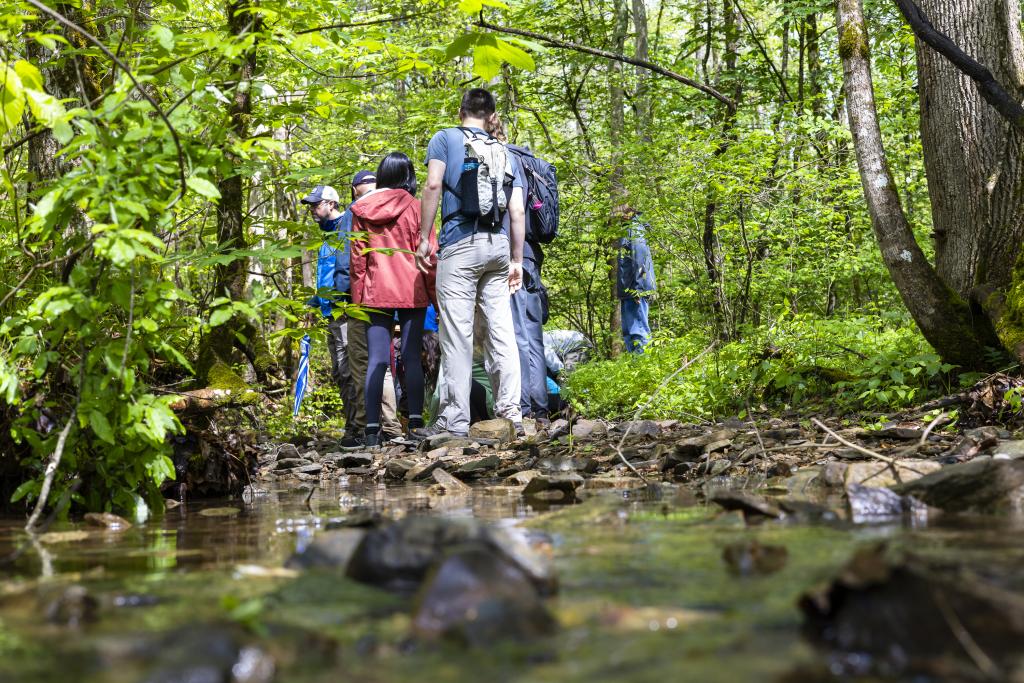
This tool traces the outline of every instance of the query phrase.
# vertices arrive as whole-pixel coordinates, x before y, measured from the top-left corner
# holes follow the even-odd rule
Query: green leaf
[[[482,0],[461,0],[459,4],[459,10],[468,15],[477,15],[482,9],[483,4]]]
[[[20,500],[30,493],[37,493],[39,489],[39,483],[34,480],[29,480],[18,486],[11,497],[11,502],[14,503]]]
[[[210,316],[208,324],[212,327],[217,327],[227,322],[232,318],[234,311],[230,306],[226,306],[215,309]]]
[[[14,63],[15,71],[19,77],[24,88],[40,91],[44,89],[42,76],[38,68],[24,60],[19,60]]]
[[[25,102],[23,87],[20,78],[14,70],[6,67],[0,67],[0,133],[5,133],[18,125],[24,112]]]
[[[88,422],[93,432],[103,441],[113,445],[115,443],[114,434],[109,422],[104,414],[98,411],[94,410],[89,413]]]
[[[173,32],[165,26],[157,25],[150,28],[150,33],[163,48],[168,52],[173,51],[175,44],[175,37]]]
[[[218,199],[222,196],[216,186],[211,182],[203,178],[196,176],[191,176],[186,181],[188,187],[199,194],[209,199]]]
[[[445,55],[446,59],[450,60],[456,57],[468,54],[471,48],[476,45],[481,35],[476,32],[471,32],[458,37],[450,43],[446,49]]]

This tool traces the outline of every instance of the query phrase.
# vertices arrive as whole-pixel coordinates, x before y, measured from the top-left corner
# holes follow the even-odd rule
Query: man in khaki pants
[[[511,419],[519,435],[523,434],[520,404],[521,382],[520,367],[509,297],[522,285],[522,263],[525,228],[524,183],[521,167],[512,155],[506,155],[514,179],[500,191],[509,192],[507,201],[508,229],[499,223],[486,226],[464,213],[464,203],[457,190],[465,167],[467,139],[482,138],[489,144],[500,144],[485,132],[488,120],[495,116],[495,100],[489,91],[475,87],[464,94],[459,113],[461,126],[441,130],[431,139],[427,152],[427,177],[421,205],[420,243],[416,258],[422,271],[428,271],[429,239],[440,204],[442,214],[437,271],[437,297],[444,386],[440,399],[440,414],[433,426],[412,432],[416,436],[425,437],[444,432],[466,436],[469,426],[469,400],[472,377],[474,315],[478,308],[485,324],[484,348],[492,381],[496,416]]]

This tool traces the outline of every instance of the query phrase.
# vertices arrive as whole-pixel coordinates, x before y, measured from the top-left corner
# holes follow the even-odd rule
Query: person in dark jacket
[[[370,320],[365,324],[369,360],[365,384],[366,412],[365,444],[369,447],[380,446],[380,402],[385,375],[391,363],[391,338],[396,314],[401,328],[401,348],[408,396],[409,430],[422,428],[423,390],[424,382],[421,358],[421,347],[427,306],[434,299],[435,271],[421,272],[416,263],[415,252],[419,244],[420,202],[415,196],[417,186],[414,166],[405,154],[394,152],[384,158],[377,170],[377,188],[353,206],[354,229],[367,235],[353,241],[351,267],[353,302],[380,311],[370,313]],[[434,238],[430,257],[436,253],[437,246]]]
[[[620,205],[613,210],[613,215],[626,225],[626,236],[620,240],[618,262],[617,290],[621,305],[621,322],[623,339],[627,352],[641,354],[649,342],[651,331],[649,323],[649,297],[656,289],[652,256],[644,234],[649,226],[639,220],[640,213],[628,205]]]
[[[324,239],[319,251],[317,266],[317,294],[310,303],[319,308],[324,318],[329,321],[327,339],[332,378],[341,394],[345,416],[345,434],[341,441],[342,448],[355,448],[361,446],[365,415],[363,391],[367,355],[365,337],[359,325],[350,325],[350,317],[343,315],[335,315],[337,304],[350,301],[350,235],[352,228],[351,205],[342,212],[339,206],[340,197],[333,187],[319,184],[302,201],[320,226]],[[376,178],[374,172],[363,170],[356,173],[352,181],[352,199],[353,203],[375,188]]]

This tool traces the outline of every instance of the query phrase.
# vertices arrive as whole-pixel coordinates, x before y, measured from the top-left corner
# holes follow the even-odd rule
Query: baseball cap
[[[332,201],[340,203],[340,198],[337,192],[333,187],[326,185],[318,185],[305,197],[300,202],[307,204],[316,204],[323,200]]]
[[[376,183],[376,176],[374,172],[366,170],[359,170],[354,176],[351,185],[355,187],[362,184],[371,183]]]

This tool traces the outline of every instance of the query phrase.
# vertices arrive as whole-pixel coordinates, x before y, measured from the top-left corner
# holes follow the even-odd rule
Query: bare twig
[[[981,648],[965,627],[948,602],[943,594],[937,590],[933,590],[933,596],[936,603],[952,633],[967,654],[983,674],[992,680],[1005,680],[1004,676],[999,668],[993,661]]]
[[[947,415],[945,411],[943,411],[927,426],[922,435],[918,444],[919,448],[924,446],[928,437],[933,429],[937,426],[939,422],[943,420]]]
[[[295,35],[300,35],[327,30],[375,25],[398,22],[410,19],[436,14],[439,10],[435,9],[428,11],[405,14],[404,15],[384,17],[376,19],[357,22],[344,22],[326,25],[295,31]]]
[[[77,406],[68,417],[65,425],[60,434],[54,451],[50,458],[45,471],[43,484],[34,509],[27,523],[25,528],[29,533],[33,532],[35,527],[44,508],[58,468],[61,461],[66,442],[77,416]]]
[[[718,100],[727,106],[730,112],[736,110],[736,103],[731,99],[716,89],[646,60],[636,59],[625,55],[557,39],[551,36],[529,31],[498,26],[485,21],[481,15],[476,26],[494,31],[533,39],[561,49],[566,49],[636,66],[666,77],[698,90]]]
[[[632,429],[641,413],[649,406],[665,387],[677,376],[710,351],[718,342],[713,342],[691,359],[685,360],[681,366],[667,377],[662,382],[643,405],[640,406],[635,412],[629,426],[623,434],[617,446],[614,447],[621,461],[636,475],[647,485],[649,482],[646,477],[637,470],[625,457],[622,451],[622,447],[625,441]]]
[[[895,478],[898,483],[902,483],[896,459],[886,456],[844,439],[815,418],[811,418],[811,422],[830,435],[842,444],[859,452],[886,463],[890,466]],[[909,467],[904,466],[903,469],[923,477],[923,473],[915,470]]]

